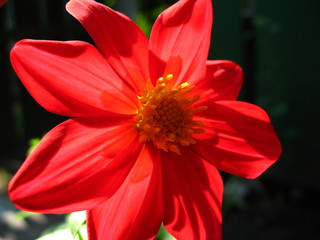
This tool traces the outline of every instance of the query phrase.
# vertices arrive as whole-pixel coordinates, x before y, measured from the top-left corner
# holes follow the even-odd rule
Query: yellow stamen
[[[158,148],[167,152],[170,151],[180,154],[179,145],[184,146],[188,146],[197,142],[192,138],[192,134],[204,133],[204,129],[202,129],[203,123],[199,121],[194,121],[193,118],[194,114],[205,110],[208,107],[204,106],[193,107],[192,105],[200,98],[200,95],[188,96],[195,86],[191,86],[186,82],[173,88],[171,82],[174,75],[170,74],[165,77],[160,77],[154,86],[148,81],[140,96],[138,96],[140,104],[137,114],[135,118],[140,135],[140,141],[144,142],[150,140]]]

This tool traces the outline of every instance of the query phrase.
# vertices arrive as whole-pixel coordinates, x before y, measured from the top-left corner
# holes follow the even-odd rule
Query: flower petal
[[[147,53],[148,55],[148,39],[136,24],[126,16],[92,0],[70,0],[66,7],[68,12],[76,18],[84,27],[88,32],[96,44],[99,49],[116,72],[134,88],[137,94],[139,94],[148,78]]]
[[[221,209],[223,189],[223,182],[217,169],[213,166],[199,157],[187,148],[181,148],[181,155],[170,153],[165,153],[162,155],[163,171],[163,188],[165,212],[164,221],[165,228],[177,239],[210,239],[221,240],[222,231],[221,226],[222,222]]]
[[[8,0],[0,0],[0,7],[2,7],[7,1]]]
[[[154,151],[153,146],[145,144],[134,166],[123,184],[115,194],[103,204],[95,208],[88,211],[87,216],[87,224],[90,239],[117,239],[126,240],[137,239],[141,240],[148,239],[154,239],[160,227],[163,217],[163,203],[161,197],[161,169],[158,151]]]
[[[20,208],[24,210],[46,213],[58,213],[71,212],[88,209],[95,207],[103,202],[113,194],[120,186],[132,167],[141,150],[141,144],[138,139],[138,135],[134,123],[126,119],[105,119],[101,120],[83,119],[71,119],[57,126],[48,133],[23,164],[18,172],[11,181],[9,187],[9,194],[12,201]]]
[[[16,44],[12,50],[11,55],[12,64],[19,77],[32,96],[45,108],[49,111],[58,114],[75,117],[83,116],[87,117],[111,115],[107,112],[126,114],[134,114],[137,108],[135,99],[136,95],[133,91],[129,89],[108,64],[101,54],[91,45],[84,42],[76,41],[63,42],[51,41],[23,40]]]
[[[181,0],[163,12],[156,21],[151,32],[149,50],[150,50],[149,63],[151,79],[154,81],[160,77],[165,76],[173,73],[176,84],[183,82],[195,83],[204,76],[206,69],[206,63],[210,43],[212,19],[212,5],[211,0]]]
[[[218,61],[207,61],[207,71],[206,76],[203,80],[199,81],[195,89],[194,88],[194,93],[198,93],[201,94],[201,98],[196,102],[201,104],[207,101],[232,100],[236,100],[239,94],[240,90],[242,86],[243,80],[242,70],[240,66],[233,62],[224,60],[220,60]]]
[[[271,124],[268,116],[260,107],[248,103],[236,101],[220,101],[213,103],[208,103],[208,109],[200,114],[196,120],[202,121],[204,124],[205,133],[196,135],[197,143],[191,147],[203,158],[222,170],[240,176],[250,178],[256,178],[261,174],[277,160],[281,153],[281,145]]]

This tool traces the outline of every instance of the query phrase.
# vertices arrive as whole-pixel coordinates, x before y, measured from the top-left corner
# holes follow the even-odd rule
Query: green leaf
[[[31,216],[36,215],[41,213],[30,212],[24,211],[19,211],[15,213],[15,218],[19,220],[23,220]]]
[[[27,151],[27,155],[31,155],[30,154],[39,143],[41,139],[39,138],[33,138],[29,140],[29,147]]]
[[[85,211],[81,211],[79,212],[75,212],[70,214],[67,218],[67,224],[70,230],[74,240],[84,240],[88,239],[87,235],[86,226],[86,213]]]
[[[63,240],[74,240],[74,239],[66,223],[60,223],[62,224],[55,225],[48,228],[45,231],[41,236],[41,237],[36,240],[58,240],[56,239]]]
[[[167,232],[167,231],[162,224],[161,227],[158,233],[157,238],[157,239],[162,240],[176,240],[176,238],[175,238]]]
[[[107,6],[112,7],[115,5],[116,1],[117,0],[104,0],[103,3],[104,4]]]

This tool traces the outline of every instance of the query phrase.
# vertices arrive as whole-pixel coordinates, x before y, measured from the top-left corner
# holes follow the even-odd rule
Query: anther
[[[174,76],[170,74],[164,77],[160,77],[156,82],[156,86],[152,86],[151,81],[147,81],[145,88],[142,93],[138,98],[140,102],[140,107],[135,118],[137,122],[136,126],[139,130],[140,136],[140,141],[153,141],[154,146],[165,151],[171,151],[180,154],[179,145],[183,146],[187,146],[196,142],[192,137],[192,134],[197,133],[202,133],[205,131],[201,127],[203,126],[202,122],[193,120],[193,115],[206,109],[205,106],[196,107],[191,106],[200,98],[200,95],[188,96],[190,92],[194,89],[194,86],[189,86],[189,83],[185,82],[178,86],[174,87],[170,83]]]

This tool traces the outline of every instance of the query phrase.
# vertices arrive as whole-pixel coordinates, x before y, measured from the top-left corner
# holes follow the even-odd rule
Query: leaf
[[[66,223],[62,223],[57,225],[52,226],[45,230],[45,231],[40,238],[37,238],[37,240],[58,240],[56,239],[63,240],[74,240],[74,239]]]
[[[167,232],[167,231],[162,224],[161,227],[157,236],[157,239],[162,240],[176,240],[176,238],[175,238]]]
[[[86,229],[86,213],[85,211],[82,211],[78,212],[74,212],[70,214],[67,218],[67,224],[70,230],[74,240],[83,240],[88,239]]]
[[[41,139],[39,138],[33,138],[29,140],[29,147],[27,151],[27,155],[31,155],[30,154],[39,143]]]

